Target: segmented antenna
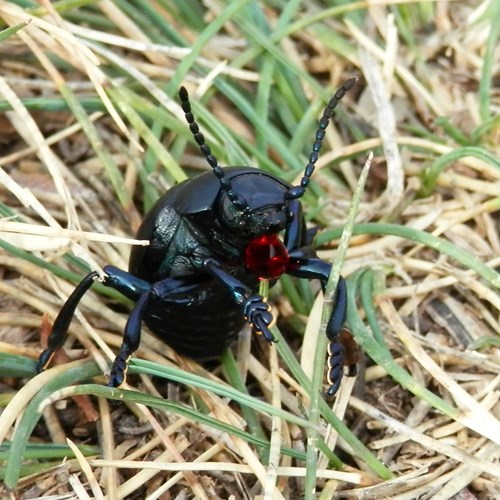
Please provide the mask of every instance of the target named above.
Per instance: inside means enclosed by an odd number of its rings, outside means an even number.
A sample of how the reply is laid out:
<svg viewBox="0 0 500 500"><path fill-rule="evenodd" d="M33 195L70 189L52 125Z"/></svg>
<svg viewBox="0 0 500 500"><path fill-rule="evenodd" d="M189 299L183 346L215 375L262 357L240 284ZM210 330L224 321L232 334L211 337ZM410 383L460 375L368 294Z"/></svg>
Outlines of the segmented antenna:
<svg viewBox="0 0 500 500"><path fill-rule="evenodd" d="M191 132L202 153L206 159L208 163L212 168L214 173L219 180L222 188L227 194L230 200L238 210L245 212L250 211L247 205L239 199L225 175L223 168L218 163L218 161L211 151L210 147L206 144L204 136L199 127L193 115L189 99L189 95L187 90L185 87L181 86L179 90L179 96L184 113Z"/></svg>
<svg viewBox="0 0 500 500"><path fill-rule="evenodd" d="M286 194L286 199L296 199L303 196L308 185L309 185L310 179L315 169L315 164L318 160L319 154L325 134L326 129L337 105L349 90L351 90L359 78L354 77L346 81L335 93L327 105L319 122L318 128L316 132L315 139L309 159L299 186L292 187Z"/></svg>

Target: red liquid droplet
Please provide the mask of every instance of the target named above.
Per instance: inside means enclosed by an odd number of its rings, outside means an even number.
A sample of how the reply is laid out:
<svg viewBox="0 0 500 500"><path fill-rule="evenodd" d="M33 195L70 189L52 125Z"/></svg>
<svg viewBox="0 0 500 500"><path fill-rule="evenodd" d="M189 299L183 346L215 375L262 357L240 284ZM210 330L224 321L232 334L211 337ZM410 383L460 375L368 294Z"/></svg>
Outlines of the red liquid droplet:
<svg viewBox="0 0 500 500"><path fill-rule="evenodd" d="M245 251L245 264L248 270L255 274L261 279L272 279L280 277L286 270L289 259L288 252L284 244L278 239L276 235L266 235L254 239L247 247Z"/></svg>

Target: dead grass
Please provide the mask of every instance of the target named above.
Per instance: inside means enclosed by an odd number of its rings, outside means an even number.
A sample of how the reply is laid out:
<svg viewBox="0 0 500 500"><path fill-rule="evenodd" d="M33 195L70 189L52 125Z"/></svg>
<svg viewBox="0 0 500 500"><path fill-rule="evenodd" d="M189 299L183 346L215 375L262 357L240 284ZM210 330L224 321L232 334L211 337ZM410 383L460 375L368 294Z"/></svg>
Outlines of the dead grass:
<svg viewBox="0 0 500 500"><path fill-rule="evenodd" d="M399 499L498 498L500 494L499 348L500 289L500 207L498 2L351 2L333 7L327 2L272 2L82 1L40 2L31 9L0 0L3 28L19 25L20 30L0 42L0 294L0 403L0 455L4 494L24 498L243 498L313 498L311 480L319 498L389 498ZM309 195L304 202L312 224L325 226L317 238L323 259L332 260L361 167L369 150L375 155L342 273L349 278L352 308L348 323L363 352L357 379L345 378L331 413L320 404L319 456L310 447L310 384L287 354L287 345L298 354L304 374L312 374L322 302L311 288L286 281L271 294L287 339L274 349L245 336L221 367L203 367L177 355L146 331L129 375L126 391L112 391L102 385L125 323L129 304L101 287L86 294L59 365L35 377L34 363L40 352L40 340L77 281L88 271L110 263L126 269L133 235L146 209L171 185L208 167L191 143L175 94L181 82L188 86L206 136L222 164L249 164L279 172L290 181L300 178L321 106L340 82L353 75L362 77L330 128Z"/></svg>

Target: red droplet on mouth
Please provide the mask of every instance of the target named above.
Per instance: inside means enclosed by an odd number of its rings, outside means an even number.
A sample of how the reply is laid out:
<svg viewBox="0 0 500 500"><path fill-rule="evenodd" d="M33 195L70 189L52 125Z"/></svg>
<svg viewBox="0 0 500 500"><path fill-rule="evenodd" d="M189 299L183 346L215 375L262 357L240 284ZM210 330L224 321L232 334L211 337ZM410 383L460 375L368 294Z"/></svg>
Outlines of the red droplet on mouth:
<svg viewBox="0 0 500 500"><path fill-rule="evenodd" d="M286 270L289 259L288 251L283 243L279 240L277 236L273 235L267 235L256 238L250 242L245 251L245 264L248 270L255 274L261 279L272 279L280 277Z"/></svg>

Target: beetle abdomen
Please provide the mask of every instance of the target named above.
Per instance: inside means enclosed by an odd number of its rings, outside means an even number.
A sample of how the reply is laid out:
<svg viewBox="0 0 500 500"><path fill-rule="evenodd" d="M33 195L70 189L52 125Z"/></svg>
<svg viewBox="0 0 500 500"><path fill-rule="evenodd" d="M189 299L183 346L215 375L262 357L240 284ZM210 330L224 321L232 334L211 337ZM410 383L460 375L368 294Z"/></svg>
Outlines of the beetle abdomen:
<svg viewBox="0 0 500 500"><path fill-rule="evenodd" d="M224 349L234 341L245 324L245 320L242 318L241 307L233 302L227 293L209 295L209 301L205 302L193 301L189 306L182 303L162 302L156 303L147 312L143 320L154 334L179 353L200 361L205 361L220 356Z"/></svg>

